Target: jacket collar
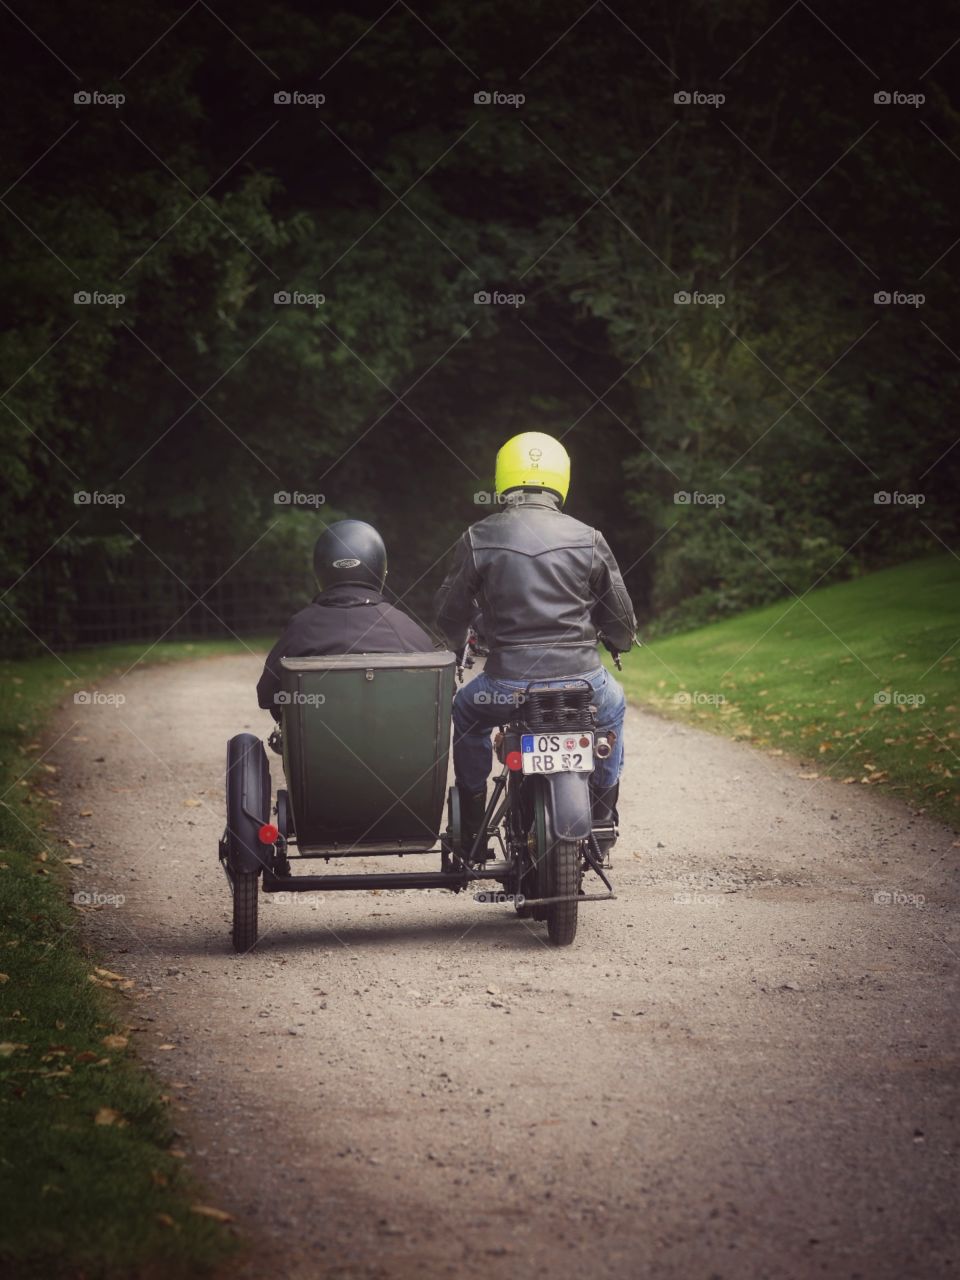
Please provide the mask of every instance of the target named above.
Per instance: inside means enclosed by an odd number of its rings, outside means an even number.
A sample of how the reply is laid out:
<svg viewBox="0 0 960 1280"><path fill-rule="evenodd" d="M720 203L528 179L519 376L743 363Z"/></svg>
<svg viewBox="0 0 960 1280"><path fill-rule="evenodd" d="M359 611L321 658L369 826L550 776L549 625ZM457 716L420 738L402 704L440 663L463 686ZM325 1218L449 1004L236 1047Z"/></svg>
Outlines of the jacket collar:
<svg viewBox="0 0 960 1280"><path fill-rule="evenodd" d="M516 490L507 494L503 500L503 505L508 508L515 507L537 507L560 510L561 500L554 494L546 491L534 492L523 490Z"/></svg>
<svg viewBox="0 0 960 1280"><path fill-rule="evenodd" d="M326 606L345 607L368 604L378 604L383 602L383 595L371 587L366 587L359 584L341 583L333 586L319 593L314 599L313 603Z"/></svg>

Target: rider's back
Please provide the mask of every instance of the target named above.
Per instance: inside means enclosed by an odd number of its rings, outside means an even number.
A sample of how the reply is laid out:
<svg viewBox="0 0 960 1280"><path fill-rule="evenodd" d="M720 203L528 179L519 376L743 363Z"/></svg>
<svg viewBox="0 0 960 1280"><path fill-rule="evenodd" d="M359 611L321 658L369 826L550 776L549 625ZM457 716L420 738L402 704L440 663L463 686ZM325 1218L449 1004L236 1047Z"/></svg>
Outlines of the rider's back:
<svg viewBox="0 0 960 1280"><path fill-rule="evenodd" d="M576 674L596 669L600 663L597 647L599 628L620 648L629 648L634 626L632 608L613 556L599 531L561 512L557 498L546 492L519 492L509 495L502 508L469 528L462 540L454 568L440 592L438 620L451 641L463 621L465 593L475 593L482 611L490 654L485 667L489 675L515 679L546 678Z"/></svg>

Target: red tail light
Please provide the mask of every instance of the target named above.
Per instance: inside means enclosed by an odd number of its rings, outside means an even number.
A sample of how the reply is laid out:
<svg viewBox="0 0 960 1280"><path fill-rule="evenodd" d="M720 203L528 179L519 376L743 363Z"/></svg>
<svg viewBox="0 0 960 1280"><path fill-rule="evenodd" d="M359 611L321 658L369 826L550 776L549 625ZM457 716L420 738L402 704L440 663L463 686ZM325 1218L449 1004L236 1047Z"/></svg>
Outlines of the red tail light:
<svg viewBox="0 0 960 1280"><path fill-rule="evenodd" d="M266 845L275 844L279 837L279 831L277 826L271 823L266 823L261 826L258 833L258 837L261 843Z"/></svg>
<svg viewBox="0 0 960 1280"><path fill-rule="evenodd" d="M522 753L518 751L512 751L507 754L505 762L508 768L512 771L518 771L522 769Z"/></svg>

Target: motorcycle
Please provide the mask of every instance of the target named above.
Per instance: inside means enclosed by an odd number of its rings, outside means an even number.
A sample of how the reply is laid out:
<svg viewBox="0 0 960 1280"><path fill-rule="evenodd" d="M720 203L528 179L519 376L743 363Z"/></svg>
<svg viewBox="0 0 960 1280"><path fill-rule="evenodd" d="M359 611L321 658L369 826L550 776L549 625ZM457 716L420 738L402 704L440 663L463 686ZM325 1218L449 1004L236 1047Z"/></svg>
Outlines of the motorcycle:
<svg viewBox="0 0 960 1280"><path fill-rule="evenodd" d="M258 941L259 893L378 889L445 888L458 893L489 880L501 888L474 893L477 903L511 902L520 917L546 923L550 942L567 946L575 939L579 904L615 897L598 839L610 844L617 833L613 824L593 824L589 780L596 761L613 751L613 735L597 732L589 683L573 679L560 688L527 685L498 736L497 751L502 765L482 826L468 849L463 842L457 787L448 789L446 829L440 829L448 769L454 675L464 655L444 652L423 654L348 654L282 660L281 724L270 743L282 756L287 787L278 790L273 804L271 774L263 742L253 733L236 734L227 745L226 824L217 852L232 892L232 940L235 951L248 953ZM293 868L305 860L399 857L438 850L440 868L426 871L342 871L302 875ZM592 872L606 891L585 894L582 881Z"/></svg>
<svg viewBox="0 0 960 1280"><path fill-rule="evenodd" d="M546 922L549 942L560 947L572 943L577 932L579 904L615 898L601 841L608 847L619 834L614 824L593 822L590 780L597 759L609 758L614 748L614 732L597 732L591 687L586 680L570 680L561 686L532 682L517 694L514 712L496 736L493 747L503 768L494 785L483 822L469 850L459 840L458 791L451 787L447 840L449 860L470 877L499 879L505 891L493 899L512 901L520 917ZM585 893L583 879L591 872L601 880L605 892ZM492 859L491 839L499 848L503 860Z"/></svg>

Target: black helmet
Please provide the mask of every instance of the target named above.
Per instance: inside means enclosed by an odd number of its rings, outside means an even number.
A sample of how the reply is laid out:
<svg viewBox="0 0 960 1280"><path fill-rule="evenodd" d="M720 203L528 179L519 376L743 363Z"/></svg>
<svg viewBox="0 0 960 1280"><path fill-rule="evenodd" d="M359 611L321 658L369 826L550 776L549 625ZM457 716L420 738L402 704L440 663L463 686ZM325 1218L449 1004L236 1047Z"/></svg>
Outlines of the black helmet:
<svg viewBox="0 0 960 1280"><path fill-rule="evenodd" d="M385 545L379 533L371 525L359 520L347 519L330 524L316 542L314 550L314 570L321 592L340 584L352 584L372 588L378 592L382 590L387 571L387 559Z"/></svg>

